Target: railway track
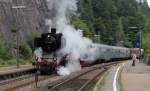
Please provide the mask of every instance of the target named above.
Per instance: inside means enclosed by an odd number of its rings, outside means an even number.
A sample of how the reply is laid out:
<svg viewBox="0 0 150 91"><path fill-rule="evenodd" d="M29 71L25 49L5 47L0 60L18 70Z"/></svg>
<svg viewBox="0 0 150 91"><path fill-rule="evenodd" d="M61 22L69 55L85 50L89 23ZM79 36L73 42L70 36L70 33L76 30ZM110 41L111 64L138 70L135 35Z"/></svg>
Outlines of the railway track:
<svg viewBox="0 0 150 91"><path fill-rule="evenodd" d="M80 74L75 74L69 77L67 78L69 79L62 80L59 82L49 85L48 90L46 91L93 91L91 90L95 87L94 86L101 75L110 67L115 64L120 63L118 62L112 62L114 63L99 64L101 65L94 66L91 68L79 73Z"/></svg>
<svg viewBox="0 0 150 91"><path fill-rule="evenodd" d="M13 83L17 81L19 81L27 79L33 77L36 71L35 67L28 65L26 65L19 68L12 67L8 68L10 67L1 68L0 73L0 89L1 87L0 91L1 91L5 90L3 88L9 89L9 85L8 87L9 84L15 85Z"/></svg>
<svg viewBox="0 0 150 91"><path fill-rule="evenodd" d="M34 74L28 74L30 75L26 75L14 78L1 81L0 82L0 86L2 86L10 83L13 82L25 79L29 78L34 76Z"/></svg>
<svg viewBox="0 0 150 91"><path fill-rule="evenodd" d="M11 79L19 77L26 75L35 73L36 72L35 67L31 66L29 67L28 65L27 67L16 69L14 69L10 70L12 69L7 70L3 69L3 71L0 71L0 83L5 80Z"/></svg>
<svg viewBox="0 0 150 91"><path fill-rule="evenodd" d="M92 91L88 89L93 89L94 86L99 78L103 73L104 72L112 65L116 64L119 62L115 62L113 63L101 64L90 67L88 67L78 72L76 72L68 76L64 76L64 77L53 74L49 76L39 76L38 83L39 88L36 88L35 75L37 74L29 74L21 76L15 78L2 81L0 81L0 91ZM38 90L41 89L43 90ZM22 90L23 89L25 90Z"/></svg>
<svg viewBox="0 0 150 91"><path fill-rule="evenodd" d="M30 74L32 75L26 75L22 77L16 78L12 80L13 79L9 80L7 81L9 82L5 82L5 81L0 84L0 86L1 90L0 91L19 91L21 91L17 89L23 89L29 86L33 86L33 89L36 89L36 85L37 84L42 81L43 81L56 76L56 74L55 74L48 76L38 76L38 82L36 83L35 77L35 74ZM28 91L27 89L26 91Z"/></svg>

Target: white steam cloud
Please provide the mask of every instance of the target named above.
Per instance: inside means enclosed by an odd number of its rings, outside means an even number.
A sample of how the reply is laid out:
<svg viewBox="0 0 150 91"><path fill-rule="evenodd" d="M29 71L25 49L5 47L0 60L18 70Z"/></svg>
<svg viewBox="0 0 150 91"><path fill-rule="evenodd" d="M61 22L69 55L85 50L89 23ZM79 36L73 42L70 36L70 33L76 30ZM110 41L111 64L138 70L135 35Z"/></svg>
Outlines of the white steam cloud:
<svg viewBox="0 0 150 91"><path fill-rule="evenodd" d="M97 48L91 48L92 42L92 41L87 38L83 37L81 32L80 31L75 29L74 27L70 25L70 18L74 15L76 14L77 8L77 0L47 0L49 10L50 10L51 19L47 19L45 23L51 27L55 27L57 28L57 32L59 32L63 34L63 39L64 39L62 47L58 53L58 55L60 58L67 54L68 54L67 58L68 62L66 65L66 67L61 67L57 68L58 70L58 74L62 75L66 75L70 74L70 73L81 69L81 68L80 64L79 59L84 59L92 61L99 57L96 54ZM60 61L59 59L58 62Z"/></svg>

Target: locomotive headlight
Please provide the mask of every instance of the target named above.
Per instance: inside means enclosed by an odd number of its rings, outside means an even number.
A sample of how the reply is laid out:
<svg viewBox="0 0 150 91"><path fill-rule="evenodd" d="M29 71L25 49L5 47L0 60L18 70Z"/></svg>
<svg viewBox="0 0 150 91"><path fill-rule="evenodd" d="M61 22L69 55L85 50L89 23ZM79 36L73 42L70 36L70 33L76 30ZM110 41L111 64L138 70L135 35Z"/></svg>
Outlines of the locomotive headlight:
<svg viewBox="0 0 150 91"><path fill-rule="evenodd" d="M55 57L52 59L55 61L57 61L57 58Z"/></svg>
<svg viewBox="0 0 150 91"><path fill-rule="evenodd" d="M50 36L51 35L46 36L49 38Z"/></svg>

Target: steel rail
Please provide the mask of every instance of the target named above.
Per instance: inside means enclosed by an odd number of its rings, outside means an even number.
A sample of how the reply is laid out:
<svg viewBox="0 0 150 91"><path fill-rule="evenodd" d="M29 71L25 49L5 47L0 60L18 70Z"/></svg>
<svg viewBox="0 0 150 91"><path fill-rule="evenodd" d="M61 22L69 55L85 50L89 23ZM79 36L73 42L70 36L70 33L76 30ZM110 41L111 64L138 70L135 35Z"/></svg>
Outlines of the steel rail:
<svg viewBox="0 0 150 91"><path fill-rule="evenodd" d="M86 91L84 89L94 80L105 72L106 72L108 68L106 69L104 69L101 71L95 76L94 76L90 79L81 87L80 87L78 91Z"/></svg>

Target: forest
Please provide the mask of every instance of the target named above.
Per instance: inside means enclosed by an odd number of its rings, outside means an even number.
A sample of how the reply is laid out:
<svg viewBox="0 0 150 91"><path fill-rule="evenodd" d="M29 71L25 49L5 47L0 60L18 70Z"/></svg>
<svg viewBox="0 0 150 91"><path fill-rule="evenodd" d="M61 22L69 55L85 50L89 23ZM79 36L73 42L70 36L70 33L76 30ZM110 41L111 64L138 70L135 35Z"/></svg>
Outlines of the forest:
<svg viewBox="0 0 150 91"><path fill-rule="evenodd" d="M135 47L139 48L141 42L141 47L144 48L146 58L146 62L150 62L149 60L150 54L149 56L150 50L150 9L146 0L145 1L127 0L80 0L80 2L78 4L78 16L74 17L73 16L72 22L75 27L78 28L85 30L84 32L85 36L90 37L96 34L96 35L100 35L99 42L100 43L109 45L120 46L130 47L129 48ZM140 37L140 35L141 36L141 40ZM141 35L140 34L138 33L141 33Z"/></svg>

